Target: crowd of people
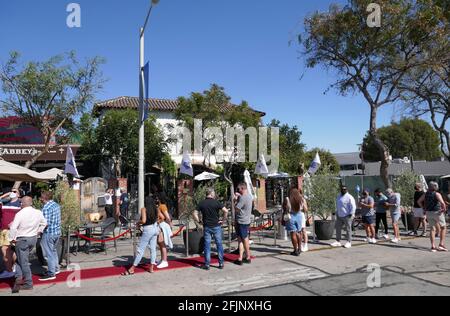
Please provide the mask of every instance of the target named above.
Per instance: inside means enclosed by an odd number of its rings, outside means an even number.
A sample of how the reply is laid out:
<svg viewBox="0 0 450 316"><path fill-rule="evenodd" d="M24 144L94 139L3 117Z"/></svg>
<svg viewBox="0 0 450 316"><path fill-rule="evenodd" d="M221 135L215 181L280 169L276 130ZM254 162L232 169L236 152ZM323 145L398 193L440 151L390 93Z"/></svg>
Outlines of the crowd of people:
<svg viewBox="0 0 450 316"><path fill-rule="evenodd" d="M2 250L4 271L0 273L0 278L15 278L13 293L34 289L29 261L30 253L35 247L39 237L44 256L47 260L47 271L38 279L43 282L53 280L60 273L57 245L61 236L61 208L54 200L51 192L47 191L41 192L42 211L33 208L33 199L28 196L21 197L17 189L0 196L1 218L0 245ZM388 188L384 193L379 189L375 189L373 198L369 189L364 189L357 202L346 186L342 186L336 201L335 217L336 240L330 246L352 248L353 224L357 209L361 209L361 215L368 243L375 244L382 238L396 244L401 242L399 224L402 214L400 194ZM133 275L136 267L140 265L146 249L150 249L150 266L148 270L151 274L155 267L162 269L169 267L168 251L173 248L172 237L173 224L164 194L156 193L146 198L144 208L140 210L140 219L138 224L143 231L132 266L123 273L124 276ZM450 205L443 197L436 182L430 182L428 190L424 191L421 184L416 184L415 188L413 213L415 218L414 228L411 234L417 235L421 226L423 230L422 236L426 237L428 225L430 227L431 252L448 252L445 245L446 227L446 213ZM213 239L217 248L219 262L217 268L224 269L223 225L228 219L229 210L217 198L213 188L207 188L204 201L199 202L193 219L204 224L204 263L200 268L208 271L211 266L211 243ZM308 203L301 189L293 188L283 202L282 223L290 235L293 247L291 255L296 256L308 251L308 233L306 229L308 216ZM233 197L235 216L232 220L238 240L238 257L235 261L235 265L251 264L252 260L249 235L253 208L253 196L250 194L246 183L240 183ZM112 198L114 191L108 190L105 200L107 217L114 217ZM125 197L126 192L122 190L120 197L120 215L126 218L125 207L128 203ZM388 226L388 213L390 213L394 236L390 238ZM345 227L346 243L342 244L342 231ZM160 252L161 262L156 262L158 245ZM378 234L383 223L384 235ZM436 243L438 233L440 242Z"/></svg>
<svg viewBox="0 0 450 316"><path fill-rule="evenodd" d="M0 275L0 279L6 279L15 278L15 280L12 292L17 293L21 290L33 290L33 285L32 274L29 261L31 251L35 248L39 237L42 250L44 256L47 260L47 271L38 280L43 282L54 280L60 272L59 263L59 257L57 251L57 245L61 236L61 208L53 199L52 193L48 191L41 192L40 201L42 204L42 211L33 207L33 199L29 196L21 196L19 191L14 189L10 192L0 196L1 216L1 224L2 228L0 241L2 249L4 270Z"/></svg>
<svg viewBox="0 0 450 316"><path fill-rule="evenodd" d="M365 189L359 201L359 207L361 210L362 221L366 229L367 242L376 245L381 222L385 230L383 238L397 244L401 241L399 223L402 215L401 202L401 195L395 192L391 189L387 189L384 195L380 189L374 190L375 198L371 198L369 189ZM427 231L427 222L430 228L431 250L433 252L441 251L446 252L449 250L445 247L446 225L446 216L450 203L444 201L443 195L439 192L439 185L435 182L430 182L428 190L425 192L421 184L416 184L414 188L415 192L414 199L414 216L413 231L411 234L418 236L418 231L421 226L423 227L423 232L421 236L425 238ZM351 248L352 244L352 223L356 216L357 204L354 197L348 193L347 187L341 186L341 192L336 201L336 241L330 245L336 247L341 247L342 228L345 226L347 237L347 241L344 246L346 248ZM387 216L389 210L394 234L393 239L389 235ZM438 231L440 239L440 243L436 246L436 232Z"/></svg>

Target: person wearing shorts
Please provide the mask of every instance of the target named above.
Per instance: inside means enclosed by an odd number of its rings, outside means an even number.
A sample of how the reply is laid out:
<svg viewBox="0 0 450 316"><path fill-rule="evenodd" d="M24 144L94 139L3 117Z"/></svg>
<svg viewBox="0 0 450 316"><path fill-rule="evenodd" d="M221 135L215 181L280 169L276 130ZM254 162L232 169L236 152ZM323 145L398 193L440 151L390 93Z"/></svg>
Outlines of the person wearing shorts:
<svg viewBox="0 0 450 316"><path fill-rule="evenodd" d="M375 211L374 207L375 203L373 197L371 197L368 189L365 189L362 194L362 198L360 202L360 207L362 211L362 220L365 227L367 238L367 242L371 244L377 244L376 238L375 225Z"/></svg>
<svg viewBox="0 0 450 316"><path fill-rule="evenodd" d="M388 198L386 205L390 209L391 213L391 217L394 231L394 238L390 241L393 243L397 244L399 243L401 239L400 238L399 221L401 217L401 197L400 193L396 193L391 189L387 189L386 194Z"/></svg>
<svg viewBox="0 0 450 316"><path fill-rule="evenodd" d="M431 229L430 235L431 245L431 251L434 252L440 251L445 252L449 252L445 246L446 226L445 213L446 209L446 205L441 194L439 192L439 187L438 183L434 182L430 182L428 191L418 202L424 210L429 224ZM435 238L436 240L436 229L439 229L440 233L440 243L438 247L436 247Z"/></svg>
<svg viewBox="0 0 450 316"><path fill-rule="evenodd" d="M414 202L414 206L413 211L415 221L413 234L418 237L418 231L421 226L423 227L423 232L421 236L424 237L426 236L427 227L425 213L423 209L419 204L418 202L425 193L423 190L423 187L421 183L417 183L415 186Z"/></svg>
<svg viewBox="0 0 450 316"><path fill-rule="evenodd" d="M251 260L249 233L251 221L251 217L253 205L253 199L252 195L248 193L247 183L241 183L238 187L238 191L235 195L234 201L237 203L235 207L236 211L235 226L238 239L239 251L239 257L234 263L238 265L242 265L243 263L250 264ZM244 257L244 252L246 256Z"/></svg>
<svg viewBox="0 0 450 316"><path fill-rule="evenodd" d="M301 252L302 239L303 223L303 214L301 210L302 206L302 197L300 193L297 189L292 189L290 193L289 201L290 211L290 217L291 217L290 221L286 223L286 229L290 235L294 251L290 254L294 256L299 256Z"/></svg>

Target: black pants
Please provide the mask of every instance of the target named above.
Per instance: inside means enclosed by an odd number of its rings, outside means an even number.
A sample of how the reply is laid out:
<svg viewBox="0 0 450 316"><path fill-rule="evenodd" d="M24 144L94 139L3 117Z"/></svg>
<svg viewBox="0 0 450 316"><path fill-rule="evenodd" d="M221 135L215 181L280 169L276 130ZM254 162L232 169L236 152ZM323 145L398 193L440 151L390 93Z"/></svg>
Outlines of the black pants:
<svg viewBox="0 0 450 316"><path fill-rule="evenodd" d="M120 215L121 215L119 219L123 226L124 225L128 225L128 208L122 207L120 209Z"/></svg>
<svg viewBox="0 0 450 316"><path fill-rule="evenodd" d="M380 227L380 223L382 220L385 231L385 234L388 235L388 230L387 217L387 213L376 213L376 233L377 235Z"/></svg>
<svg viewBox="0 0 450 316"><path fill-rule="evenodd" d="M114 209L113 205L107 205L105 206L105 210L107 217L108 218L113 218L114 216Z"/></svg>

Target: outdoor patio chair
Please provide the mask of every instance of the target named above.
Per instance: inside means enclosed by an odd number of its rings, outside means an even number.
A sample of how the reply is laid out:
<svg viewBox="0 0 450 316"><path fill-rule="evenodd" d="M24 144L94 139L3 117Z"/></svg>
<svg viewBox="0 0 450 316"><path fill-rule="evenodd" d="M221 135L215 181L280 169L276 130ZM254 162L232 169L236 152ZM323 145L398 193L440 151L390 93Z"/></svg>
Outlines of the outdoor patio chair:
<svg viewBox="0 0 450 316"><path fill-rule="evenodd" d="M103 240L111 237L115 238L115 229L117 225L116 219L112 218L108 218L99 226L100 230L99 234L92 233L94 238ZM101 242L101 248L104 252L106 256L107 253L107 243L103 242ZM112 241L114 244L115 251L117 252L117 243L115 239Z"/></svg>

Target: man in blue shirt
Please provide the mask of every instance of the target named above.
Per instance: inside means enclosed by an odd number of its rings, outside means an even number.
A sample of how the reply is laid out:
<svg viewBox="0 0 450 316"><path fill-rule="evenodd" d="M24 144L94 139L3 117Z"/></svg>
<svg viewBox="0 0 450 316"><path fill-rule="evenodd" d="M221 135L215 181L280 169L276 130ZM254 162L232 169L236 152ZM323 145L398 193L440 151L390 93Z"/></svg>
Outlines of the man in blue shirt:
<svg viewBox="0 0 450 316"><path fill-rule="evenodd" d="M41 202L45 204L42 210L44 217L47 221L48 225L45 229L41 239L41 246L44 254L47 258L47 273L38 280L42 281L48 281L56 279L56 275L59 274L59 259L57 249L57 245L61 236L61 210L59 205L52 200L53 196L52 192L44 191L41 195Z"/></svg>

